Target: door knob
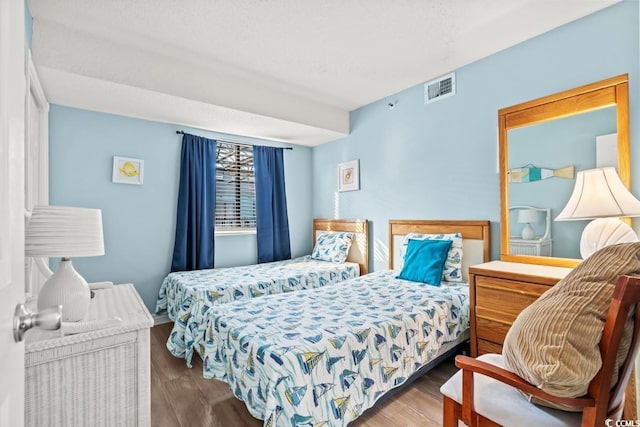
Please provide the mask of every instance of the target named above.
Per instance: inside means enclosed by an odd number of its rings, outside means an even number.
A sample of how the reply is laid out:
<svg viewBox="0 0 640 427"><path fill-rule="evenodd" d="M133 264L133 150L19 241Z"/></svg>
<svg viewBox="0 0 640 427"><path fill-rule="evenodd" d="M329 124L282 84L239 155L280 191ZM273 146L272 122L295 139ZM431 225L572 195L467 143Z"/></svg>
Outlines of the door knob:
<svg viewBox="0 0 640 427"><path fill-rule="evenodd" d="M60 305L47 308L37 312L32 312L27 309L24 304L17 304L14 316L14 326L13 330L14 334L14 340L18 342L22 341L24 336L25 332L33 327L49 330L55 330L60 329L62 317L62 306Z"/></svg>

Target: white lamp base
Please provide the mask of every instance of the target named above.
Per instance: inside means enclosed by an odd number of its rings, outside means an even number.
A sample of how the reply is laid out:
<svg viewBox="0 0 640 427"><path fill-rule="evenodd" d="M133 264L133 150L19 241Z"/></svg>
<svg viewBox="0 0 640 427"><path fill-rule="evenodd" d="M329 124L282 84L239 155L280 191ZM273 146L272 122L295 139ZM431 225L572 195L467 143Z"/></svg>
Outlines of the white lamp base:
<svg viewBox="0 0 640 427"><path fill-rule="evenodd" d="M86 281L73 267L70 259L66 258L62 258L56 270L53 274L43 285L39 293L37 302L38 310L42 310L51 306L62 305L62 320L68 322L73 322L82 320L89 310L90 299L90 290Z"/></svg>
<svg viewBox="0 0 640 427"><path fill-rule="evenodd" d="M526 223L526 224L522 231L521 237L525 240L530 240L534 239L535 235L535 231L531 225L529 224L531 223Z"/></svg>
<svg viewBox="0 0 640 427"><path fill-rule="evenodd" d="M632 228L618 218L599 218L590 222L583 231L580 243L580 252L583 259L587 258L598 250L611 245L623 243L635 242L639 241L637 234L632 229Z"/></svg>

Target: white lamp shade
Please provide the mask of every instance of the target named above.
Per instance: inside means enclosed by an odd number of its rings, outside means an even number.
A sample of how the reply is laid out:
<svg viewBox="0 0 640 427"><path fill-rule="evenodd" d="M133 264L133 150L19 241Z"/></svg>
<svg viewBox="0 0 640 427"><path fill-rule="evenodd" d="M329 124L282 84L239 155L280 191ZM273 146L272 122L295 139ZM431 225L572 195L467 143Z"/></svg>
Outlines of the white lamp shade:
<svg viewBox="0 0 640 427"><path fill-rule="evenodd" d="M573 192L565 207L555 220L578 220L613 217L640 216L640 202L627 189L621 181L614 168L609 167L586 170L578 172Z"/></svg>
<svg viewBox="0 0 640 427"><path fill-rule="evenodd" d="M35 206L26 226L25 243L25 255L39 257L57 256L62 257L77 257L105 255L104 246L101 210L97 209L55 206Z"/></svg>
<svg viewBox="0 0 640 427"><path fill-rule="evenodd" d="M533 209L521 209L518 211L518 215L517 222L520 223L536 223L538 220L538 211L537 211Z"/></svg>
<svg viewBox="0 0 640 427"><path fill-rule="evenodd" d="M585 259L598 250L613 244L637 241L637 236L630 227L616 218L625 216L640 217L640 202L629 192L620 179L613 167L607 167L587 170L578 172L573 192L566 206L555 220L580 220L595 219L583 229L580 245L581 256Z"/></svg>
<svg viewBox="0 0 640 427"><path fill-rule="evenodd" d="M96 209L54 206L35 206L26 226L25 239L25 255L39 257L60 256L62 258L55 272L43 285L38 296L38 306L39 310L52 306L62 305L62 321L75 321L82 320L88 311L90 303L90 291L86 281L73 267L70 258L75 257L104 255L104 247L101 210Z"/></svg>

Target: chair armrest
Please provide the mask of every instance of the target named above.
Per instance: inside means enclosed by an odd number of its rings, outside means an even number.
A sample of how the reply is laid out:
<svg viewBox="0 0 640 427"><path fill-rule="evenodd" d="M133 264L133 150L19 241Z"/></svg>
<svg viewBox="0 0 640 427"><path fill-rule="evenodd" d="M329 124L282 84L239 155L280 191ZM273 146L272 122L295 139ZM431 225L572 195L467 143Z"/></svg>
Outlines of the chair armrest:
<svg viewBox="0 0 640 427"><path fill-rule="evenodd" d="M469 371L484 375L511 386L524 392L553 403L581 408L595 406L595 400L590 397L585 397L571 398L555 396L545 392L513 373L497 366L466 356L458 355L455 360L456 366L464 371ZM463 382L463 389L466 387Z"/></svg>

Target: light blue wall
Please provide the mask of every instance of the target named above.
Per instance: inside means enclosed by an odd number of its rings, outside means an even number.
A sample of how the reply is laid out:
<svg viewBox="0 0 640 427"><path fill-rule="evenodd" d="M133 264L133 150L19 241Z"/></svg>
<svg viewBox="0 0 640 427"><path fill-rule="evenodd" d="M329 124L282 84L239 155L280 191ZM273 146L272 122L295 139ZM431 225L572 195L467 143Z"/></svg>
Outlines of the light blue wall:
<svg viewBox="0 0 640 427"><path fill-rule="evenodd" d="M25 41L28 48L31 49L32 45L32 32L33 20L31 12L28 4L26 0L24 1L25 9Z"/></svg>
<svg viewBox="0 0 640 427"><path fill-rule="evenodd" d="M497 164L497 109L580 85L624 73L630 75L630 97L632 176L636 195L640 194L637 179L640 162L636 141L640 121L633 119L638 113L639 17L638 2L624 2L499 53L456 70L457 95L428 105L423 104L423 85L418 85L351 112L351 133L348 137L311 149L300 147L285 152L286 176L293 256L310 252L310 224L313 217L367 218L372 221L372 266L377 270L387 267L387 221L392 218L489 219L492 223L492 259L499 258L499 198ZM154 308L159 286L169 269L174 236L180 137L174 133L178 126L53 105L50 114L50 204L103 208L106 256L73 260L77 268L89 281L133 282L149 308ZM228 236L216 238L216 267L254 263L256 258L255 236ZM145 182L142 187L111 183L112 159L114 155L145 159ZM361 191L336 193L337 163L360 158ZM197 130L191 132L212 138L228 136ZM389 109L386 104L391 100L399 101L395 109ZM248 138L228 137L237 140L253 142Z"/></svg>
<svg viewBox="0 0 640 427"><path fill-rule="evenodd" d="M493 259L499 259L499 177L497 171L497 113L498 109L577 86L625 73L630 76L630 99L632 171L640 171L640 160L636 143L640 121L636 119L638 110L639 16L637 0L624 2L456 70L457 95L426 105L423 101L423 85L416 86L351 112L351 134L347 137L313 149L313 215L367 218L373 222L373 268L377 270L387 267L387 221L392 218L457 219L487 219L491 221ZM338 163L360 158L361 191L336 193L336 168ZM640 194L639 173L633 172L635 195ZM389 100L399 100L394 110L386 107Z"/></svg>
<svg viewBox="0 0 640 427"><path fill-rule="evenodd" d="M52 105L50 112L50 204L102 208L106 255L99 257L73 259L75 267L89 282L109 280L119 283L133 282L149 309L154 310L159 288L164 277L169 272L174 240L181 139L175 132L178 128L202 136L257 144L279 146L277 143L215 133L175 125ZM285 150L285 170L291 238L292 256L300 256L311 252L311 175L311 148L295 146L294 150ZM256 263L256 235L216 237L215 266L222 267ZM111 183L113 155L144 159L144 182L142 186Z"/></svg>

